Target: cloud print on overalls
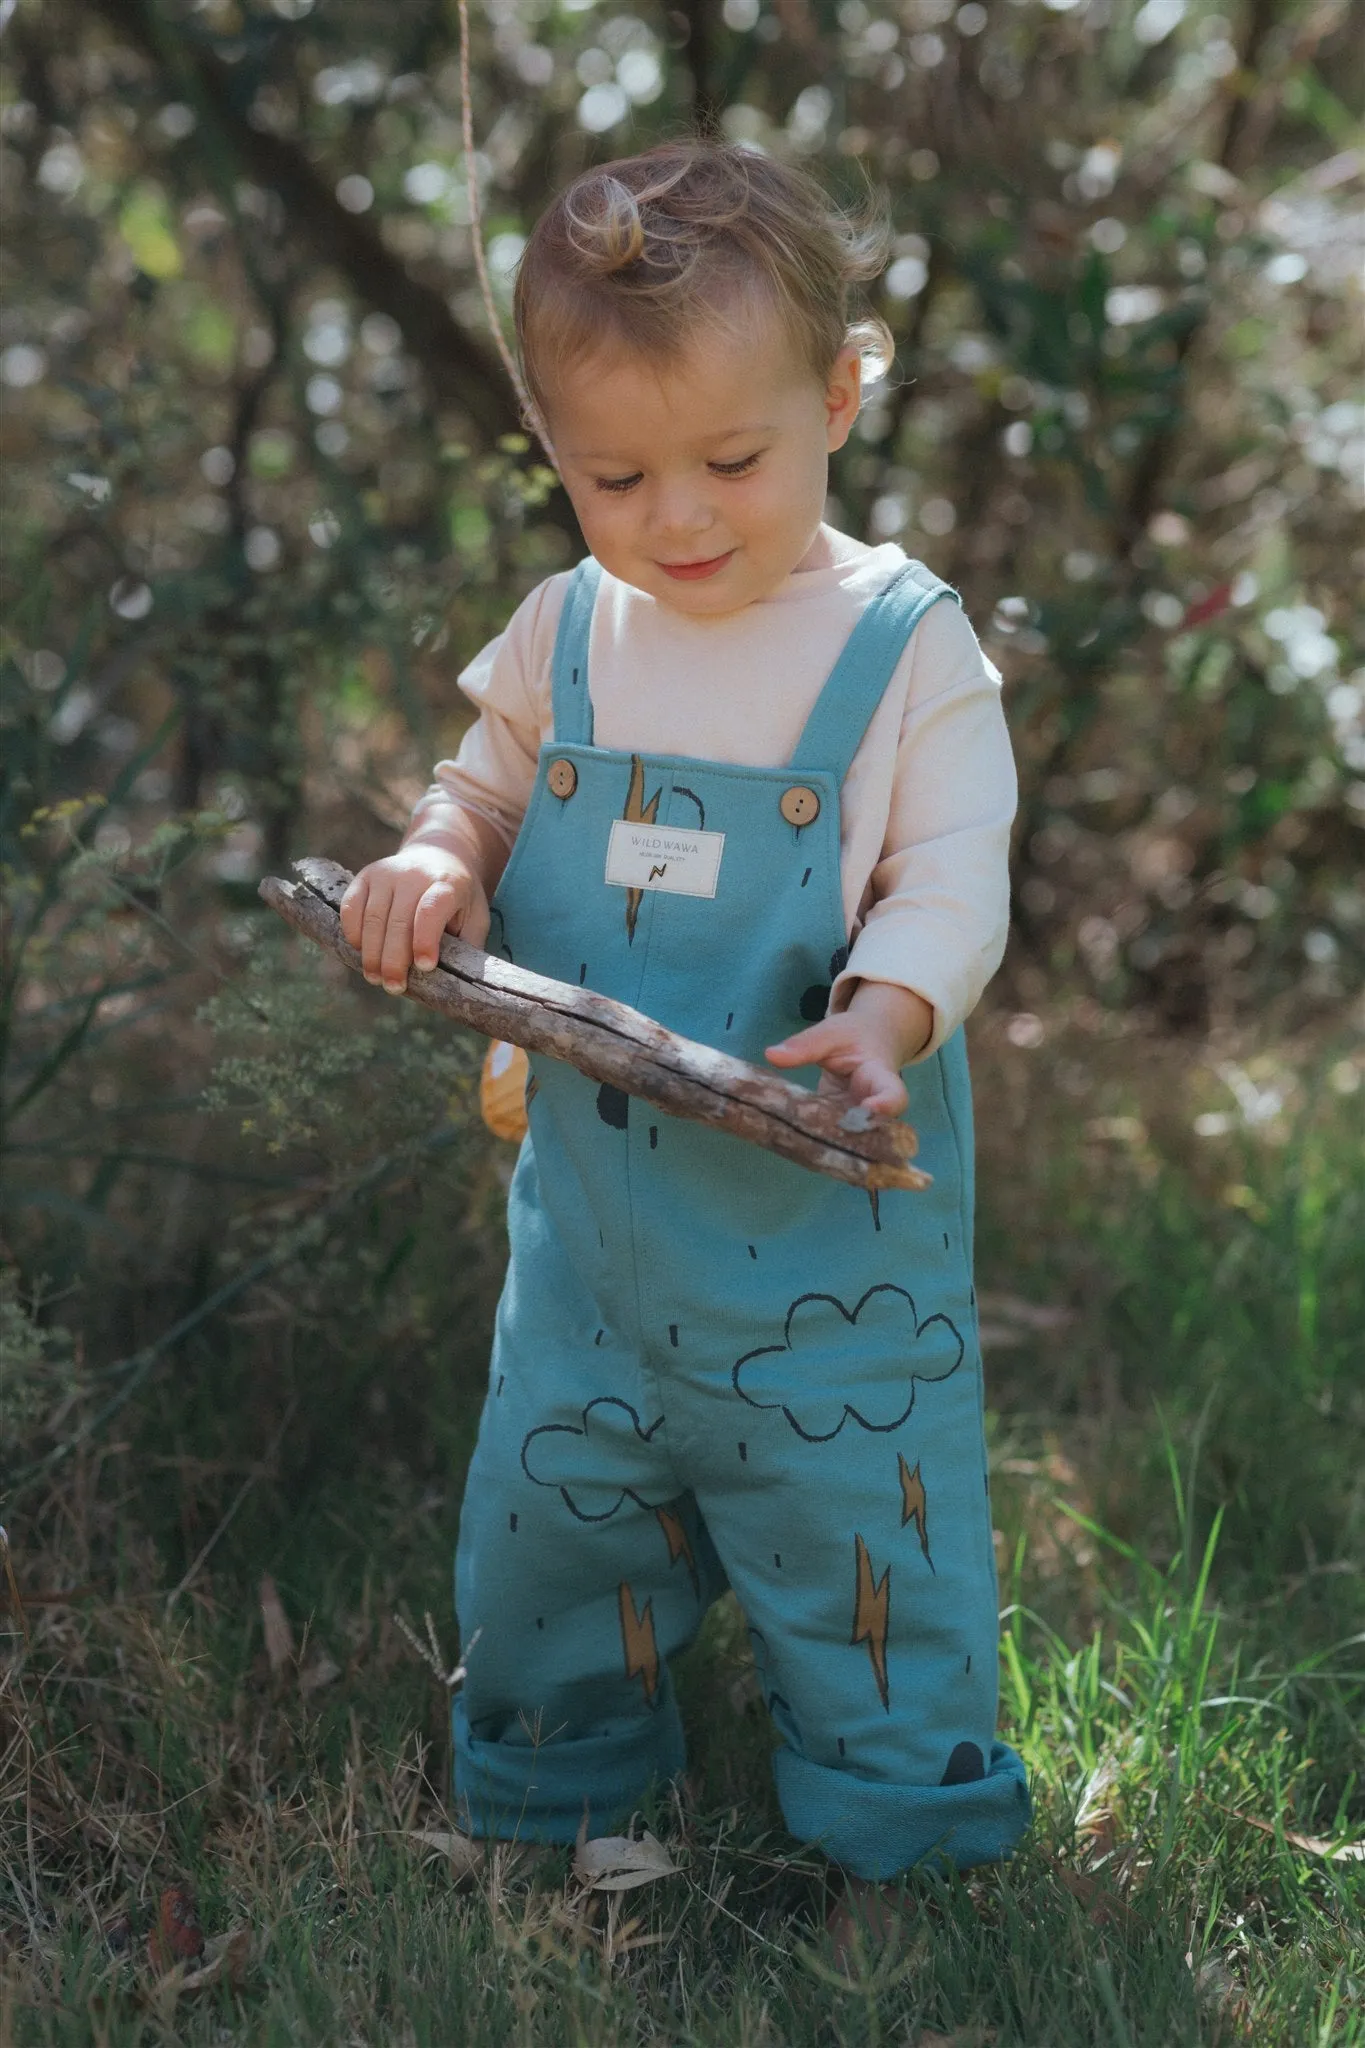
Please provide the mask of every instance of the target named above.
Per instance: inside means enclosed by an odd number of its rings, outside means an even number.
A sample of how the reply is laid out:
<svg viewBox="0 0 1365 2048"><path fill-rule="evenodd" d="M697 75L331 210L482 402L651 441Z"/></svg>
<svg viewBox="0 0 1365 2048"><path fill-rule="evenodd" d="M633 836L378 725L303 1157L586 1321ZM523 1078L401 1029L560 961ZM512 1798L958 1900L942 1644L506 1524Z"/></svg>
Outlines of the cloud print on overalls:
<svg viewBox="0 0 1365 2048"><path fill-rule="evenodd" d="M809 1293L799 1296L786 1311L784 1342L750 1351L736 1362L732 1375L735 1391L754 1409L780 1409L793 1431L807 1442L825 1442L837 1437L848 1421L867 1431L882 1433L897 1429L909 1418L915 1404L916 1384L943 1381L959 1368L965 1352L964 1340L953 1321L940 1311L920 1321L913 1296L893 1283L881 1283L868 1289L851 1309L833 1294ZM879 1385L862 1390L858 1405L841 1399L835 1390L846 1378L850 1331L854 1326L885 1356L899 1363Z"/></svg>
<svg viewBox="0 0 1365 2048"><path fill-rule="evenodd" d="M569 1424L545 1424L530 1431L522 1443L521 1462L527 1477L537 1485L558 1490L570 1511L582 1522L603 1522L615 1515L627 1498L644 1510L655 1512L676 1497L676 1485L658 1501L649 1500L630 1487L603 1485L603 1475L619 1457L627 1429L641 1446L647 1446L664 1421L662 1414L645 1426L633 1405L616 1396L598 1396L582 1410L582 1427ZM609 1506L591 1505L610 1494L615 1494Z"/></svg>

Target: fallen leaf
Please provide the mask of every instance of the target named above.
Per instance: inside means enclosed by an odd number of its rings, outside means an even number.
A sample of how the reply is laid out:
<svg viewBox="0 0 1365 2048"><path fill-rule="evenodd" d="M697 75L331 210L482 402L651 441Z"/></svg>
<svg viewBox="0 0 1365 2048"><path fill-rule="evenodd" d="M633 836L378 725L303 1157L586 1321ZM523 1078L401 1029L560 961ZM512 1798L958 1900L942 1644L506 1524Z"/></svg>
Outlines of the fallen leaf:
<svg viewBox="0 0 1365 2048"><path fill-rule="evenodd" d="M409 1840L427 1849L440 1853L448 1859L454 1876L460 1881L482 1871L486 1856L485 1844L457 1831L421 1829L410 1831Z"/></svg>
<svg viewBox="0 0 1365 2048"><path fill-rule="evenodd" d="M327 1652L319 1650L301 1670L299 1677L300 1692L306 1695L325 1688L341 1676L341 1668Z"/></svg>
<svg viewBox="0 0 1365 2048"><path fill-rule="evenodd" d="M573 1874L590 1891L623 1892L680 1873L662 1844L646 1829L638 1839L627 1836L612 1836L589 1839L580 1837L573 1859Z"/></svg>
<svg viewBox="0 0 1365 2048"><path fill-rule="evenodd" d="M1282 1838L1288 1845L1309 1854L1333 1861L1365 1861L1365 1839L1335 1845L1324 1838L1306 1835L1239 1811L1201 1794L1205 1802L1226 1815L1261 1833L1276 1839Z"/></svg>
<svg viewBox="0 0 1365 2048"><path fill-rule="evenodd" d="M1286 1831L1285 1838L1289 1844L1307 1853L1319 1856L1331 1861L1365 1861L1365 1839L1333 1845L1320 1838L1302 1835L1292 1831Z"/></svg>
<svg viewBox="0 0 1365 2048"><path fill-rule="evenodd" d="M1088 1919L1097 1927L1128 1925L1133 1917L1132 1910L1125 1899L1101 1876L1073 1869L1054 1862L1053 1869L1060 1883L1082 1907Z"/></svg>
<svg viewBox="0 0 1365 2048"><path fill-rule="evenodd" d="M266 1654L271 1674L277 1676L294 1661L295 1649L292 1630L272 1576L266 1572L260 1579L258 1593L263 1625Z"/></svg>
<svg viewBox="0 0 1365 2048"><path fill-rule="evenodd" d="M163 1973L182 1963L196 1961L205 1951L205 1937L199 1921L193 1893L187 1885L179 1884L165 1888L160 1895L157 1922L149 1937L149 1956L154 1968Z"/></svg>
<svg viewBox="0 0 1365 2048"><path fill-rule="evenodd" d="M235 1989L241 1987L249 1957L251 1932L243 1926L211 1938L206 1944L201 1963L196 1967L188 1970L181 1976L178 1988L181 1993L190 1994L206 1990L221 1981L226 1981Z"/></svg>
<svg viewBox="0 0 1365 2048"><path fill-rule="evenodd" d="M1117 1819L1111 1811L1099 1809L1078 1819L1075 1826L1075 1833L1085 1844L1091 1863L1096 1864L1111 1860L1120 1848Z"/></svg>

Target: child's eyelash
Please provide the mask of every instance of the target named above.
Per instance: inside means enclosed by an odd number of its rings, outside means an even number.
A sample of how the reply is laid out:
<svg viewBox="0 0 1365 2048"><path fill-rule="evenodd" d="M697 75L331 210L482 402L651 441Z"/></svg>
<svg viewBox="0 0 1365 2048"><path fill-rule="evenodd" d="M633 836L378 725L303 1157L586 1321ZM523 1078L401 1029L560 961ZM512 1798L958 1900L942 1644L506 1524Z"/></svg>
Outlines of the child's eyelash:
<svg viewBox="0 0 1365 2048"><path fill-rule="evenodd" d="M728 463L712 463L708 465L714 474L727 478L741 477L753 470L760 458L760 450L736 462ZM624 477L594 479L595 487L601 491L619 494L630 491L641 480L642 474L638 472Z"/></svg>

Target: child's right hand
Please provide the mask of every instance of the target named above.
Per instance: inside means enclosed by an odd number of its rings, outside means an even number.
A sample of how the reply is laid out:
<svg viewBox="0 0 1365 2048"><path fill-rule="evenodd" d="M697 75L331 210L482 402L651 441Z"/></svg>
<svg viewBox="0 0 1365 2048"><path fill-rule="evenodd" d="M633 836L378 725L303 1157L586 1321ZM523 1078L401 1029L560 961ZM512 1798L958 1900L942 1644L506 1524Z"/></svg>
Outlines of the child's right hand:
<svg viewBox="0 0 1365 2048"><path fill-rule="evenodd" d="M411 964L427 972L437 965L441 935L447 929L474 946L484 943L490 923L488 900L482 882L463 857L436 845L413 842L358 872L339 905L344 938L360 953L365 979L393 994L403 994Z"/></svg>

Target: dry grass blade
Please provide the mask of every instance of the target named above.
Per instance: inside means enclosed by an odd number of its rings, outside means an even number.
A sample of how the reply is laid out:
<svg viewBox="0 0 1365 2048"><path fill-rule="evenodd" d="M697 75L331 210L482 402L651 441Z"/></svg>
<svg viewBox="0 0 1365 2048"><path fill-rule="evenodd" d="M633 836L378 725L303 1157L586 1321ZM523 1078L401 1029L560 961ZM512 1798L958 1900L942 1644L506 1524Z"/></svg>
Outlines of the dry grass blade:
<svg viewBox="0 0 1365 2048"><path fill-rule="evenodd" d="M341 1668L325 1650L318 1650L300 1670L299 1687L302 1694L308 1695L333 1683L342 1675Z"/></svg>
<svg viewBox="0 0 1365 2048"><path fill-rule="evenodd" d="M278 1676L294 1662L295 1647L292 1629L272 1575L266 1572L261 1577L258 1590L267 1659L272 1676Z"/></svg>
<svg viewBox="0 0 1365 2048"><path fill-rule="evenodd" d="M646 1830L639 1837L613 1836L590 1839L581 1836L573 1858L573 1875L587 1890L614 1893L634 1889L680 1873L664 1846Z"/></svg>
<svg viewBox="0 0 1365 2048"><path fill-rule="evenodd" d="M463 1880L477 1875L483 1868L486 1853L484 1844L467 1835L451 1830L420 1829L410 1831L408 1839L421 1847L445 1856L456 1879Z"/></svg>

